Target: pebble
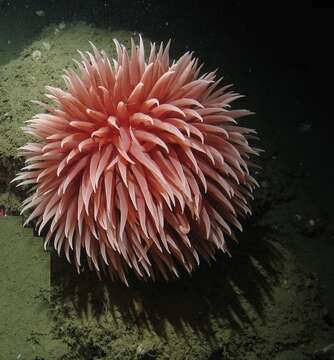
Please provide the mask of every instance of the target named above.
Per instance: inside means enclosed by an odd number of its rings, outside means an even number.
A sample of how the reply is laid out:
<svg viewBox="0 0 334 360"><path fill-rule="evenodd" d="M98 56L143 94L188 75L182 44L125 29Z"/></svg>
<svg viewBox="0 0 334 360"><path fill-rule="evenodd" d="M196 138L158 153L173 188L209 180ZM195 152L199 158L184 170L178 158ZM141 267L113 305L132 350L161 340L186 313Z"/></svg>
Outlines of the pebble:
<svg viewBox="0 0 334 360"><path fill-rule="evenodd" d="M312 219L311 218L308 222L309 226L313 227L315 225L315 221Z"/></svg>
<svg viewBox="0 0 334 360"><path fill-rule="evenodd" d="M52 48L51 47L50 43L47 42L43 42L42 44L44 48L48 51Z"/></svg>
<svg viewBox="0 0 334 360"><path fill-rule="evenodd" d="M144 311L144 307L143 303L141 299L133 299L133 306L137 316L139 316L143 315Z"/></svg>
<svg viewBox="0 0 334 360"><path fill-rule="evenodd" d="M61 22L58 26L59 29L62 30L66 28L66 24L63 22Z"/></svg>
<svg viewBox="0 0 334 360"><path fill-rule="evenodd" d="M298 131L302 133L306 132L310 132L312 129L312 123L310 122L303 122L305 123L301 123L298 127Z"/></svg>
<svg viewBox="0 0 334 360"><path fill-rule="evenodd" d="M268 182L264 180L264 181L261 182L261 187L266 188L268 188Z"/></svg>
<svg viewBox="0 0 334 360"><path fill-rule="evenodd" d="M40 17L44 17L45 15L45 11L43 10L37 10L35 13L36 15Z"/></svg>
<svg viewBox="0 0 334 360"><path fill-rule="evenodd" d="M35 50L34 52L33 50L32 57L34 60L40 60L42 55L41 51L37 50Z"/></svg>
<svg viewBox="0 0 334 360"><path fill-rule="evenodd" d="M2 120L10 116L10 114L11 113L7 112L3 114L0 114L0 120Z"/></svg>
<svg viewBox="0 0 334 360"><path fill-rule="evenodd" d="M298 214L296 214L295 217L297 221L300 221L302 218L302 216Z"/></svg>
<svg viewBox="0 0 334 360"><path fill-rule="evenodd" d="M289 288L289 284L287 280L285 278L282 283L283 288Z"/></svg>

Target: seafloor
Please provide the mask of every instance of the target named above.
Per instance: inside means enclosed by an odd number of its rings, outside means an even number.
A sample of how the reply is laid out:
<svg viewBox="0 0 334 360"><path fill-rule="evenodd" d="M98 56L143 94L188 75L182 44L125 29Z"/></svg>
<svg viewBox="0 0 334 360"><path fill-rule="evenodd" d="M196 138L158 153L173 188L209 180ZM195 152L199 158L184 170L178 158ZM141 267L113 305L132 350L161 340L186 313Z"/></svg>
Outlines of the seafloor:
<svg viewBox="0 0 334 360"><path fill-rule="evenodd" d="M5 205L9 216L0 218L0 359L66 360L96 359L274 359L288 360L311 359L313 353L334 341L333 304L334 286L332 261L334 250L334 233L330 181L324 181L322 176L333 177L326 167L326 159L321 155L322 162L313 160L320 155L313 149L325 149L327 145L302 116L300 107L287 97L284 109L276 95L282 83L251 57L247 66L238 58L240 51L234 48L228 36L217 41L216 54L227 51L223 71L228 73L227 80L232 79L252 94L241 103L258 114L246 120L248 126L258 128L261 138L261 145L266 151L259 161L263 169L256 175L262 187L255 194L254 215L245 226L239 245L232 249L232 260L221 255L211 267L204 265L190 277L185 275L180 281L145 283L132 279L130 289L116 282L98 281L93 274L85 273L78 277L70 266L52 252L43 252L41 238L33 235L32 229L22 227L21 217L17 216L21 193L9 184L20 163L15 150L26 141L20 129L24 121L40 109L29 100L42 98L45 84L61 85L62 69L72 65L72 58L77 57L76 49L88 50L90 40L113 56L112 38L116 37L126 45L135 33L128 26L104 29L84 22L64 21L52 13L54 22L50 24L48 10L40 17L34 12L39 9L27 6L21 9L1 8L0 35L0 205ZM175 38L175 53L196 45ZM199 41L200 54L209 64L210 56L205 57L205 46ZM159 35L143 33L146 40L159 40ZM168 33L168 21L161 25L167 28L160 32Z"/></svg>

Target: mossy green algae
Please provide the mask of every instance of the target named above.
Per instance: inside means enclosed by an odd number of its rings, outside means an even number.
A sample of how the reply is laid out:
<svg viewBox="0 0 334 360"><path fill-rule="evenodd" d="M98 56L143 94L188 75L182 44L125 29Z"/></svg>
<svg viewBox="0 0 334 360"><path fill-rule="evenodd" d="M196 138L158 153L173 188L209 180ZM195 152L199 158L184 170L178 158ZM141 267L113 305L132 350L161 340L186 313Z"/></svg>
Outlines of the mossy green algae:
<svg viewBox="0 0 334 360"><path fill-rule="evenodd" d="M6 216L0 218L0 323L0 359L15 359L30 360L38 357L50 360L59 358L66 351L66 347L61 342L54 339L51 333L51 317L48 306L44 299L50 293L50 256L43 251L41 238L33 236L32 229L22 227L21 217Z"/></svg>
<svg viewBox="0 0 334 360"><path fill-rule="evenodd" d="M60 30L56 25L49 26L39 35L37 39L24 49L19 56L0 68L0 157L9 157L15 155L18 147L23 145L28 139L19 128L36 113L44 110L31 103L31 100L47 100L43 95L47 85L65 87L62 78L64 68L74 67L73 58L80 58L77 49L84 51L91 50L90 40L99 48L103 48L111 56L116 55L112 39L116 38L127 46L133 33L122 31L113 31L101 30L83 23L77 24L71 24ZM41 56L33 57L34 51L39 51Z"/></svg>

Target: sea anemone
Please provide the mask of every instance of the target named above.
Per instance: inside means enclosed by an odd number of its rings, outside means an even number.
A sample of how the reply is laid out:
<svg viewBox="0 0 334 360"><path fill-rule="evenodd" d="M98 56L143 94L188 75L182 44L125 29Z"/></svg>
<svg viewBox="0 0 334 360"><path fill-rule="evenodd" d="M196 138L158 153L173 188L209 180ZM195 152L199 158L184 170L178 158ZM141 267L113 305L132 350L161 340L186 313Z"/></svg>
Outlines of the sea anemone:
<svg viewBox="0 0 334 360"><path fill-rule="evenodd" d="M75 61L79 71L65 70L64 80L67 90L48 86L46 97L52 101L53 105L36 102L48 111L33 116L22 130L40 140L20 147L20 154L25 158L26 164L14 181L20 181L19 185L31 185L29 196L23 203L22 213L30 209L26 224L33 219L40 234L45 229L45 246L51 241L59 254L63 248L69 262L73 260L79 272L82 266L82 255L86 255L89 266L97 271L106 270L112 277L116 275L127 284L126 276L130 267L138 277L149 278L161 273L166 280L170 275L179 276L179 271L183 268L190 272L204 259L210 261L218 249L229 254L227 243L230 238L235 239L234 228L242 230L239 219L250 213L248 202L257 183L249 172L249 167L254 165L249 159L250 155L259 153L247 141L254 137L255 131L238 125L237 119L250 114L248 110L231 108L230 103L242 96L229 90L230 86L219 87L220 80L216 80L215 72L202 74L198 59L188 52L172 63L169 54L170 43L157 49L155 44L151 44L149 57L145 57L144 45L141 37L137 46L131 39L131 53L115 39L117 59L110 60L104 51L100 51L92 44L93 52L81 53L81 62Z"/></svg>

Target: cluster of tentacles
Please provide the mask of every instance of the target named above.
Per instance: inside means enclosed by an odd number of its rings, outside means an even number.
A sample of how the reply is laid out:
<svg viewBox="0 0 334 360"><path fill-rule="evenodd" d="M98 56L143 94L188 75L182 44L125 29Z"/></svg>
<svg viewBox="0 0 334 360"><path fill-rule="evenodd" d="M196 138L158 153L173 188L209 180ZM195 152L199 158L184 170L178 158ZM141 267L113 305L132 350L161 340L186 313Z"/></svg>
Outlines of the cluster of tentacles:
<svg viewBox="0 0 334 360"><path fill-rule="evenodd" d="M215 71L200 75L201 66L191 53L186 53L176 61L170 62L169 45L157 48L152 43L149 56L145 57L143 42L141 38L138 46L133 41L130 53L115 40L117 59L110 60L105 53L92 45L93 53L80 53L82 62L76 62L79 73L67 69L64 76L67 90L47 86L47 96L55 105L40 104L48 111L35 115L22 130L40 139L22 147L20 153L26 159L26 165L14 180L23 185L30 185L30 195L23 203L23 212L31 209L27 222L35 219L38 230L47 229L45 244L52 242L59 253L64 249L67 259L74 262L79 271L83 254L87 255L89 265L99 273L103 268L127 283L126 274L130 267L140 277L154 277L159 271L166 279L171 273L177 276L181 264L190 273L202 258L210 261L217 249L228 252L226 238L234 237L233 228L241 229L240 218L250 213L248 201L257 182L249 173L250 155L259 153L247 143L255 134L254 130L239 126L236 120L251 113L246 110L233 110L229 104L241 95L228 90L229 86L219 87L220 80L215 80Z"/></svg>

